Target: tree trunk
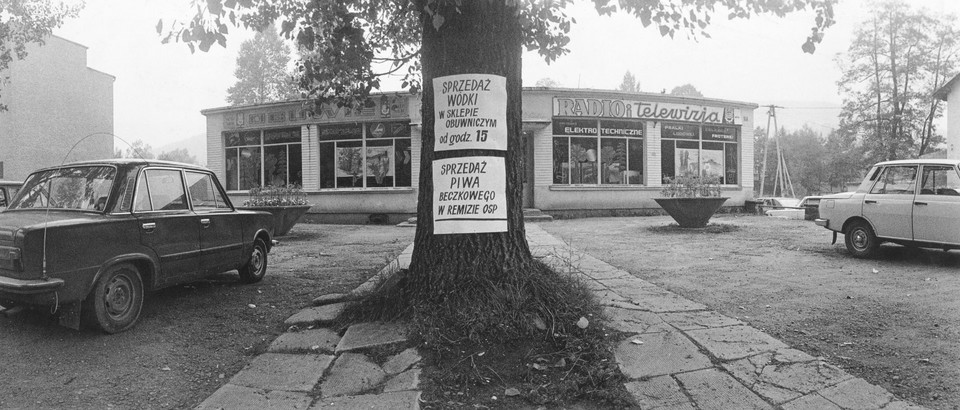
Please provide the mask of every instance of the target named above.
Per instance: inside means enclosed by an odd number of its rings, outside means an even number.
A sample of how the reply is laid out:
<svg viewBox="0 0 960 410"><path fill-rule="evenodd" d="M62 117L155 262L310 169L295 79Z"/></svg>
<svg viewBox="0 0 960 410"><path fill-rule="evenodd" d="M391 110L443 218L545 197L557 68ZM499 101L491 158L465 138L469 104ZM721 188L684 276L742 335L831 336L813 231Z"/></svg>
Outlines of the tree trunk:
<svg viewBox="0 0 960 410"><path fill-rule="evenodd" d="M408 277L408 290L434 300L444 297L449 288L481 283L499 283L509 276L523 274L533 261L526 241L522 213L522 166L523 156L521 104L521 64L522 38L515 8L505 5L505 1L464 1L459 6L459 11L444 10L442 22L438 30L435 26L436 18L428 13L422 13L423 38L421 55L423 78L422 111L422 149L415 245ZM465 156L486 156L505 157L506 173L506 188L507 232L462 234L434 234L433 160ZM435 108L433 78L468 73L491 74L506 77L507 109L508 151L479 150L435 151Z"/></svg>

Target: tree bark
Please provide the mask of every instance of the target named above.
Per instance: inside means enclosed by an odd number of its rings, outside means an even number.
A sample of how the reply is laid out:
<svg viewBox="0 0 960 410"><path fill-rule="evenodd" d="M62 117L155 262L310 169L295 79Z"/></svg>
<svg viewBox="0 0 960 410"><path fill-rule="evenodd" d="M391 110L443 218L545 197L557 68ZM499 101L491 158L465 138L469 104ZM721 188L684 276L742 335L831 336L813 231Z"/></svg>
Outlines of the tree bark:
<svg viewBox="0 0 960 410"><path fill-rule="evenodd" d="M522 38L515 8L505 5L506 1L462 1L458 11L442 10L443 20L439 29L435 27L436 19L429 13L422 13L423 38L421 55L423 79L422 112L422 152L420 169L417 228L413 255L408 276L408 289L424 297L442 299L450 288L482 283L499 283L514 275L522 275L533 261L525 236L522 212L522 166L523 156L521 102L521 66ZM433 160L465 156L505 156L508 232L469 234L433 234ZM468 73L492 74L506 77L508 151L474 150L450 151L435 151L434 123L435 119L433 78Z"/></svg>

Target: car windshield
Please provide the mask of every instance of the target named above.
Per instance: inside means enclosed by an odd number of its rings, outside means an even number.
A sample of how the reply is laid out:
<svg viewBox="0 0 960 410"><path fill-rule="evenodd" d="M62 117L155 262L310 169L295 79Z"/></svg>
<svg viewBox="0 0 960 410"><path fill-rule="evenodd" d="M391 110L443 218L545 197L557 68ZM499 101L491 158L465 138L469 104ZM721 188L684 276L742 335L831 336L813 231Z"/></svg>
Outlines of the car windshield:
<svg viewBox="0 0 960 410"><path fill-rule="evenodd" d="M8 209L65 209L89 211L103 211L115 177L116 171L113 167L105 166L79 166L42 171L30 175L10 205Z"/></svg>

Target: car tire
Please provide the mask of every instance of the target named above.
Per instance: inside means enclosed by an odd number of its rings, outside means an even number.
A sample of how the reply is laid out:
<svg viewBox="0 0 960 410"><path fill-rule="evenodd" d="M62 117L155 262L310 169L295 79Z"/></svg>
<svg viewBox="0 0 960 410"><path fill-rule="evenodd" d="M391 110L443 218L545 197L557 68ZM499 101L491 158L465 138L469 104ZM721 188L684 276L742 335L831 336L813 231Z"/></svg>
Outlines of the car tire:
<svg viewBox="0 0 960 410"><path fill-rule="evenodd" d="M870 258L876 255L880 245L880 240L877 238L869 224L864 221L859 221L854 223L848 228L844 234L845 238L845 244L847 249L854 257L861 258Z"/></svg>
<svg viewBox="0 0 960 410"><path fill-rule="evenodd" d="M83 302L82 310L91 322L105 332L112 334L124 331L132 327L137 321L141 311L144 298L144 287L139 270L133 264L120 264L111 267L98 279L90 293Z"/></svg>
<svg viewBox="0 0 960 410"><path fill-rule="evenodd" d="M254 241L253 249L246 263L239 269L240 280L245 283L255 283L261 281L266 274L267 264L267 248L265 242L259 238Z"/></svg>

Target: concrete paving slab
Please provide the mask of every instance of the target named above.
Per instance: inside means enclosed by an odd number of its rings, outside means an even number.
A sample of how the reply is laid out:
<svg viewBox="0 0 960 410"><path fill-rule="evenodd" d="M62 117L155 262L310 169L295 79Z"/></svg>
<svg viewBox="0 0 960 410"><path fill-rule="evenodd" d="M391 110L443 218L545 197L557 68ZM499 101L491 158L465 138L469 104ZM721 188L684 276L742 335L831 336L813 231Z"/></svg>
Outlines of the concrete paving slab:
<svg viewBox="0 0 960 410"><path fill-rule="evenodd" d="M912 403L901 401L894 401L889 404L882 409L885 410L926 410L926 408Z"/></svg>
<svg viewBox="0 0 960 410"><path fill-rule="evenodd" d="M816 393L813 393L808 395L800 397L790 402L786 403L780 407L784 410L843 410L838 406Z"/></svg>
<svg viewBox="0 0 960 410"><path fill-rule="evenodd" d="M622 296L630 298L632 303L638 306L639 309L660 313L690 311L699 311L709 309L705 305L695 302L673 293L659 288L650 288L644 287L639 290L629 289L625 291L617 290Z"/></svg>
<svg viewBox="0 0 960 410"><path fill-rule="evenodd" d="M232 378L230 383L235 385L268 390L278 390L308 392L312 390L322 376L325 370L333 360L333 356L325 355L265 353L255 358L250 365Z"/></svg>
<svg viewBox="0 0 960 410"><path fill-rule="evenodd" d="M319 306L350 301L353 297L351 295L342 293L333 293L320 296L312 300L314 306Z"/></svg>
<svg viewBox="0 0 960 410"><path fill-rule="evenodd" d="M382 368L387 374L394 375L407 370L412 366L420 362L422 358L419 354L416 348L409 348L398 354L391 357L383 364Z"/></svg>
<svg viewBox="0 0 960 410"><path fill-rule="evenodd" d="M854 410L879 409L895 400L894 396L886 390L878 386L869 383L862 379L857 378L853 378L839 384L819 391L820 395L844 409Z"/></svg>
<svg viewBox="0 0 960 410"><path fill-rule="evenodd" d="M332 304L314 307L304 309L288 318L284 321L285 325L291 326L295 325L302 326L306 326L318 324L329 324L336 320L348 304L346 302Z"/></svg>
<svg viewBox="0 0 960 410"><path fill-rule="evenodd" d="M644 333L669 332L674 330L655 313L607 306L603 310L608 320L607 325L612 328L622 332L643 334Z"/></svg>
<svg viewBox="0 0 960 410"><path fill-rule="evenodd" d="M732 375L761 396L777 404L781 404L816 391L835 385L852 377L841 369L817 359L802 352L791 349L787 349L773 353L766 353L722 364Z"/></svg>
<svg viewBox="0 0 960 410"><path fill-rule="evenodd" d="M318 400L310 409L312 410L316 409L355 410L359 409L370 410L416 410L420 408L419 402L420 396L420 392L416 391L403 391L386 393L355 396L348 396L325 399Z"/></svg>
<svg viewBox="0 0 960 410"><path fill-rule="evenodd" d="M691 330L740 325L745 325L743 322L723 315L713 311L690 311L686 312L665 313L660 316L664 321L681 330Z"/></svg>
<svg viewBox="0 0 960 410"><path fill-rule="evenodd" d="M622 372L630 379L636 379L677 373L713 367L707 356L703 355L693 343L679 332L649 333L648 334L628 337L619 344L615 352L615 358ZM633 343L633 339L639 339L644 343L640 344Z"/></svg>
<svg viewBox="0 0 960 410"><path fill-rule="evenodd" d="M421 369L411 369L394 376L385 383L383 390L384 393L390 392L414 390L419 388Z"/></svg>
<svg viewBox="0 0 960 410"><path fill-rule="evenodd" d="M765 352L771 352L789 347L782 342L754 328L747 326L728 326L730 327L712 328L686 331L686 334L707 350L713 356L726 361L739 359Z"/></svg>
<svg viewBox="0 0 960 410"><path fill-rule="evenodd" d="M700 410L723 410L736 409L740 410L757 409L774 409L768 403L738 382L730 375L716 369L707 369L689 373L683 373L676 376L686 392L691 396Z"/></svg>
<svg viewBox="0 0 960 410"><path fill-rule="evenodd" d="M625 384L625 388L636 400L640 408L646 410L696 410L696 408L691 400L683 391L674 378L668 375L657 377L642 381L633 381Z"/></svg>
<svg viewBox="0 0 960 410"><path fill-rule="evenodd" d="M268 352L277 353L333 353L340 339L339 335L331 329L325 328L311 329L298 332L291 332L282 334L269 345Z"/></svg>
<svg viewBox="0 0 960 410"><path fill-rule="evenodd" d="M372 389L382 383L386 375L379 366L374 363L365 355L356 353L344 353L337 358L321 385L321 397L330 397L355 395Z"/></svg>
<svg viewBox="0 0 960 410"><path fill-rule="evenodd" d="M393 344L402 343L407 340L405 333L405 326L401 324L389 322L370 322L357 324L350 326L337 345L336 352L339 353L358 350L378 346L385 346Z"/></svg>
<svg viewBox="0 0 960 410"><path fill-rule="evenodd" d="M309 408L312 398L305 393L291 392L275 390L265 390L246 387L230 384L226 384L215 392L194 409L199 410L218 410L222 409L249 410L274 409L279 410L301 410Z"/></svg>

